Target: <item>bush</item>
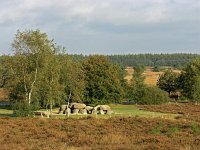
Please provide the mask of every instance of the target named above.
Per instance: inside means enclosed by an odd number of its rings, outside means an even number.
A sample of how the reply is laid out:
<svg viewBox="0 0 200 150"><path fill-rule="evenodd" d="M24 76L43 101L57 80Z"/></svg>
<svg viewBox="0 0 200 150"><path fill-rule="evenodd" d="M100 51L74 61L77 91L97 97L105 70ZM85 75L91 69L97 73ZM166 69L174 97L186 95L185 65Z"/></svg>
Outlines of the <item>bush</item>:
<svg viewBox="0 0 200 150"><path fill-rule="evenodd" d="M143 104L160 104L168 102L169 100L168 94L164 91L156 87L146 87L143 92L143 94L140 99L137 100L138 103Z"/></svg>
<svg viewBox="0 0 200 150"><path fill-rule="evenodd" d="M198 135L200 134L200 126L198 124L194 123L191 125L191 127L193 134Z"/></svg>
<svg viewBox="0 0 200 150"><path fill-rule="evenodd" d="M13 104L12 105L13 112L16 116L20 117L24 117L33 116L34 114L33 112L38 109L37 105L33 104L29 105L28 103L21 102L17 102Z"/></svg>

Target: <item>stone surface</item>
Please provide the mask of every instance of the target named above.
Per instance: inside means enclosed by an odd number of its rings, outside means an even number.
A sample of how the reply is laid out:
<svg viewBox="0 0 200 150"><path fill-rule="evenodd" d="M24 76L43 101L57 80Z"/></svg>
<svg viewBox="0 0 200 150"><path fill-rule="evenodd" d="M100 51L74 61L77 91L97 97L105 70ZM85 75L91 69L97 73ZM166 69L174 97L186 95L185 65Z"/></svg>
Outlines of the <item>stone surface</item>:
<svg viewBox="0 0 200 150"><path fill-rule="evenodd" d="M106 105L100 105L100 110L106 111L110 111L111 110L110 106Z"/></svg>
<svg viewBox="0 0 200 150"><path fill-rule="evenodd" d="M73 103L71 107L71 109L83 109L87 106L85 104L79 103Z"/></svg>
<svg viewBox="0 0 200 150"><path fill-rule="evenodd" d="M104 115L105 114L103 110L101 110L100 109L99 114Z"/></svg>
<svg viewBox="0 0 200 150"><path fill-rule="evenodd" d="M81 109L80 108L79 113L85 115L87 114L87 110L85 109Z"/></svg>
<svg viewBox="0 0 200 150"><path fill-rule="evenodd" d="M73 114L78 114L79 110L80 109L73 109Z"/></svg>

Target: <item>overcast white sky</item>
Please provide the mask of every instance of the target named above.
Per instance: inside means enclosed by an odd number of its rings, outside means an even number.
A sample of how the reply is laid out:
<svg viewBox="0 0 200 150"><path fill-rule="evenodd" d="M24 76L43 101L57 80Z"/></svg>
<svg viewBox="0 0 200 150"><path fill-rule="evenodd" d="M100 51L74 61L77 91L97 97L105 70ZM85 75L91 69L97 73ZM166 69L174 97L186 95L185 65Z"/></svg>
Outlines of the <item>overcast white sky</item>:
<svg viewBox="0 0 200 150"><path fill-rule="evenodd" d="M75 53L92 54L96 53L101 54L116 54L139 53L194 53L200 53L200 0L0 0L0 54L7 54L11 53L11 44L18 28L22 31L26 29L39 29L43 32L45 32L60 45L66 47L68 53Z"/></svg>

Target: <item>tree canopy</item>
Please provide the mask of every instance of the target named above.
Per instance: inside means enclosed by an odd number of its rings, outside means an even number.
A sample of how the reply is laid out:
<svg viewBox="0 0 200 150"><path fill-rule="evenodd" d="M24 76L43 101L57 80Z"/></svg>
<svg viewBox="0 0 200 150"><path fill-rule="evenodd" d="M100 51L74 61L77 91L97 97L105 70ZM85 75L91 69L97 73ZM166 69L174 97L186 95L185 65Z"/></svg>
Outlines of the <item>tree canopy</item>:
<svg viewBox="0 0 200 150"><path fill-rule="evenodd" d="M109 62L108 58L104 56L100 55L96 55L88 57L85 61L84 60L83 66L85 74L86 87L85 88L85 98L87 102L92 103L103 103L118 102L121 100L123 92L122 84L121 80L122 81L124 77L121 73L121 69L117 66Z"/></svg>

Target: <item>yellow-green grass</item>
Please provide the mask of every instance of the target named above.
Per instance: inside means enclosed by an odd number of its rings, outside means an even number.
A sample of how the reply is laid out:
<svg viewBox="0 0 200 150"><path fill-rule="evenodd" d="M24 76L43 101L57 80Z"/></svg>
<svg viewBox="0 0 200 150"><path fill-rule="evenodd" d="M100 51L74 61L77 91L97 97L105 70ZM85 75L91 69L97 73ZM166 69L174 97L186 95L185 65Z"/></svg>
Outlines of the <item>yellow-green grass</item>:
<svg viewBox="0 0 200 150"><path fill-rule="evenodd" d="M110 106L113 112L113 114L109 115L90 115L92 114L86 115L70 115L69 117L72 118L80 118L87 117L104 118L108 118L117 116L122 117L134 117L136 116L141 117L152 118L161 117L159 118L173 119L177 116L178 116L177 114L161 113L157 112L153 112L141 110L136 106L138 105L129 105L115 104L111 104ZM5 116L9 117L13 117L13 111L8 108L4 107L6 108L0 108L0 117L5 117ZM52 118L56 118L63 119L67 118L69 116L67 116L63 114L57 114L58 110L58 108L54 108L56 109L53 109L53 114ZM41 109L40 112L44 112L46 111L45 109ZM37 116L40 117L42 116Z"/></svg>
<svg viewBox="0 0 200 150"><path fill-rule="evenodd" d="M1 106L0 109L0 117L13 117L14 116L13 113L13 109L12 111L9 107Z"/></svg>
<svg viewBox="0 0 200 150"><path fill-rule="evenodd" d="M164 118L173 119L177 116L178 116L177 114L161 113L157 112L153 112L141 110L136 106L138 105L126 105L116 104L114 105L110 105L112 109L113 110L115 115L120 116L136 116L143 117L152 118L159 117Z"/></svg>

